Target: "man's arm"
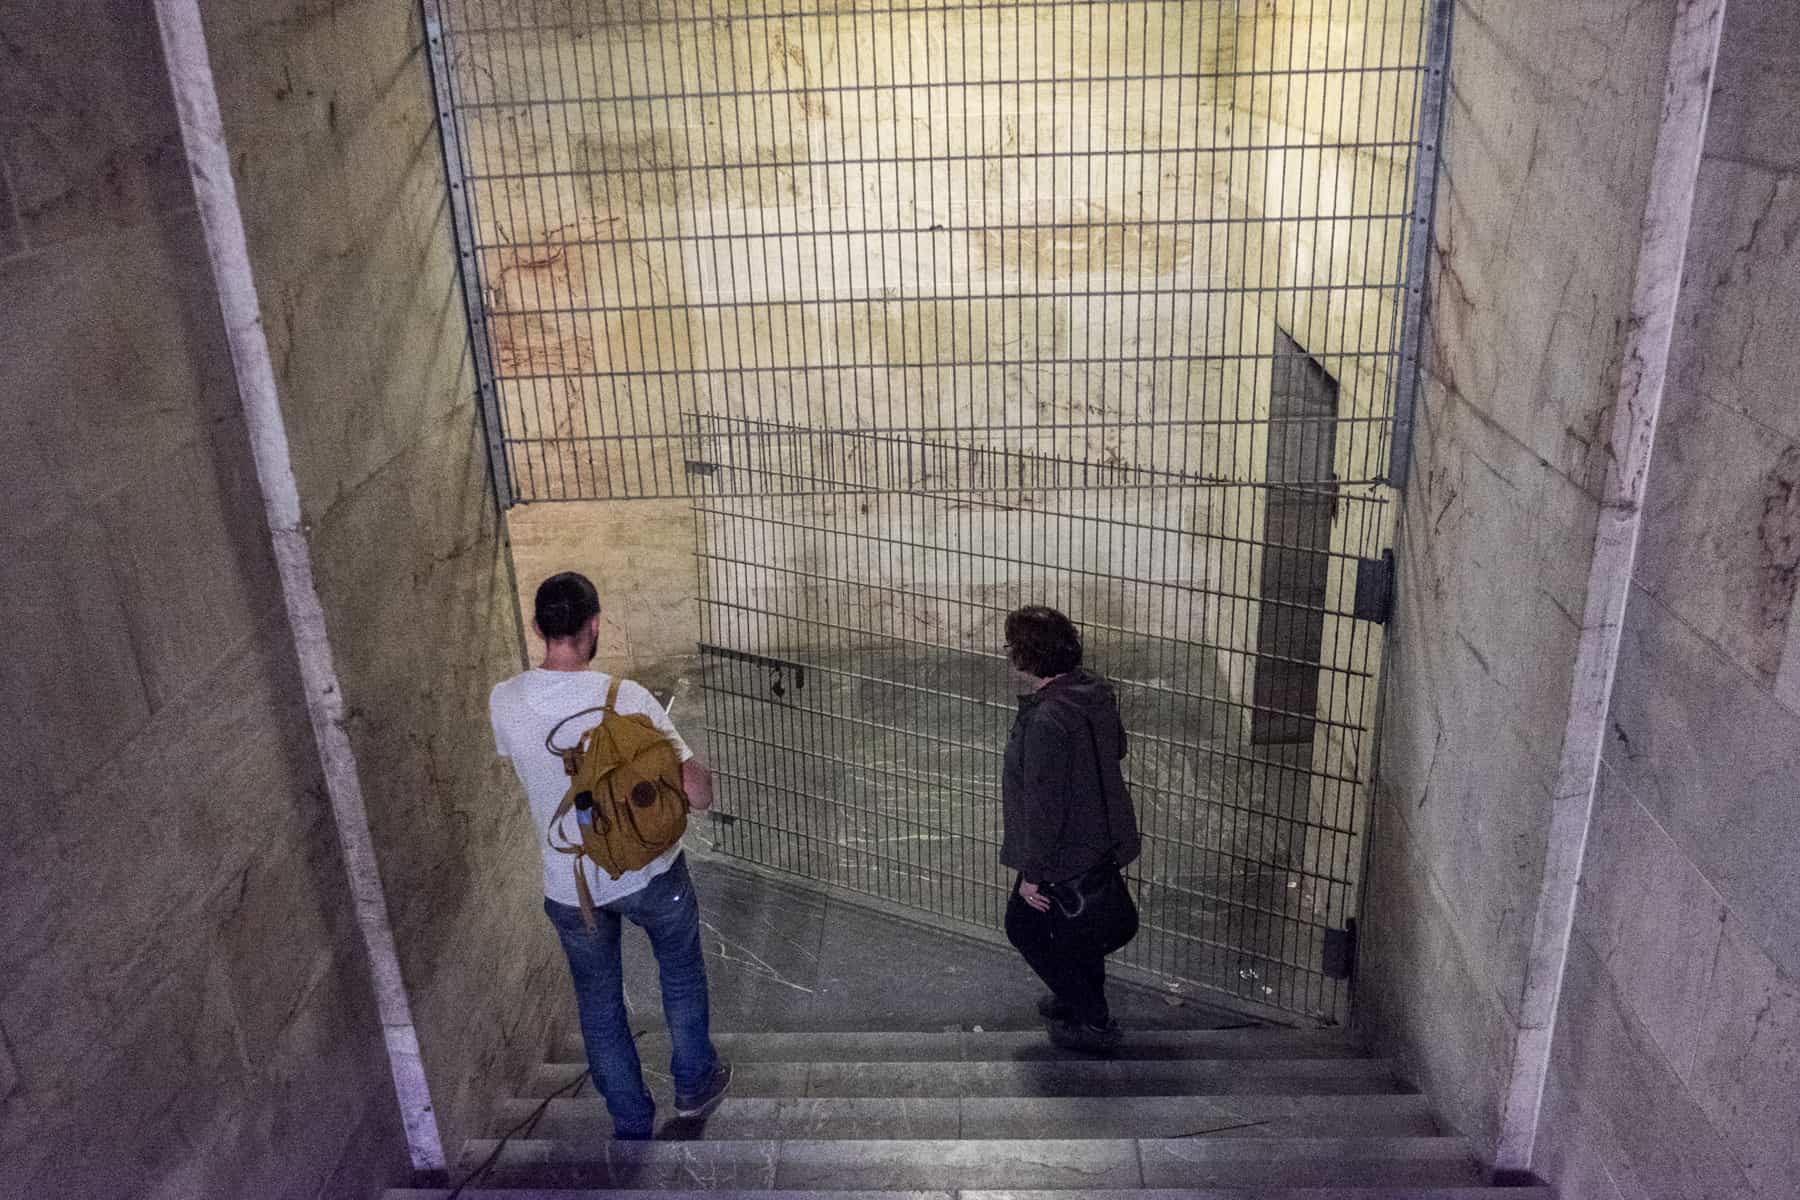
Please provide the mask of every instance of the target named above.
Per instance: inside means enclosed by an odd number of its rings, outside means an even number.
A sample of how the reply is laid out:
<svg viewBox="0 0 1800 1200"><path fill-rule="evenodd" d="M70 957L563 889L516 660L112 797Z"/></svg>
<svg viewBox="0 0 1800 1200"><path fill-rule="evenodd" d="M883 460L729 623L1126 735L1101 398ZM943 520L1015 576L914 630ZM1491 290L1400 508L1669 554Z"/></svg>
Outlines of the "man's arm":
<svg viewBox="0 0 1800 1200"><path fill-rule="evenodd" d="M648 716L656 727L674 746L680 759L682 785L692 811L705 811L713 806L715 799L714 778L712 772L694 756L693 752L679 733L665 709L648 689L632 681L629 685L633 690L632 710ZM622 691L621 712L625 710Z"/></svg>
<svg viewBox="0 0 1800 1200"><path fill-rule="evenodd" d="M711 808L715 800L713 773L696 758L690 758L681 763L682 783L692 811L705 811Z"/></svg>

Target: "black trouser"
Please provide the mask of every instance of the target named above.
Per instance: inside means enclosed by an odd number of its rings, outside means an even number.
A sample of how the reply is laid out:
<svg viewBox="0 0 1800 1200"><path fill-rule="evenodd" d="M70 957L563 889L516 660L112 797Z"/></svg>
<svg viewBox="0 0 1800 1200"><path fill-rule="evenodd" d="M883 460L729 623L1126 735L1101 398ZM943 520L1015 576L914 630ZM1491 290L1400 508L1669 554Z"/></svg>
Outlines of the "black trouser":
<svg viewBox="0 0 1800 1200"><path fill-rule="evenodd" d="M1010 941L1054 995L1080 1022L1101 1028L1109 1023L1110 1015L1105 995L1105 957L1112 949L1124 943L1136 929L1136 912L1129 909L1091 912L1071 922L1053 906L1048 913L1031 908L1018 893L1016 880L1005 916L1005 930Z"/></svg>

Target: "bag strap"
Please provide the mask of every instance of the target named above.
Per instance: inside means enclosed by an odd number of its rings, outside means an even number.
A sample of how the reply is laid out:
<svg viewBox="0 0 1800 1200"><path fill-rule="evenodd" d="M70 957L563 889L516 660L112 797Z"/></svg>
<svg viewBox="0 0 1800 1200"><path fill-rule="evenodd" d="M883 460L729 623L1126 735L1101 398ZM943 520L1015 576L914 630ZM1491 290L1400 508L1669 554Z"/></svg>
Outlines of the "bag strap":
<svg viewBox="0 0 1800 1200"><path fill-rule="evenodd" d="M577 889L579 906L584 923L590 930L597 927L594 902L585 873L582 869L582 859L578 856L571 862Z"/></svg>
<svg viewBox="0 0 1800 1200"><path fill-rule="evenodd" d="M579 750L579 738L575 746L559 747L554 742L555 736L566 724L580 717L598 712L604 715L608 709L604 707L588 707L569 715L556 723L546 735L545 748L551 753L563 759L568 774L573 775L575 770L572 758ZM609 703L612 698L609 692Z"/></svg>
<svg viewBox="0 0 1800 1200"><path fill-rule="evenodd" d="M605 702L601 710L605 714L612 714L615 710L617 698L622 681L620 677L615 675L611 678Z"/></svg>

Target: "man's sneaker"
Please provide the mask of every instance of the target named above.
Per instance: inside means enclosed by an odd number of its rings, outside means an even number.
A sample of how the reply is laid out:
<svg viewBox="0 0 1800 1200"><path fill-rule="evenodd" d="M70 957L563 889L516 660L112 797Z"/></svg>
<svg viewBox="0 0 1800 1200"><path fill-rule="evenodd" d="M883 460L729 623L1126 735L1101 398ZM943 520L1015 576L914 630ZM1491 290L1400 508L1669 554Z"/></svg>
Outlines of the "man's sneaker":
<svg viewBox="0 0 1800 1200"><path fill-rule="evenodd" d="M1059 1048L1099 1055L1109 1055L1117 1051L1122 1043L1123 1037L1122 1031L1116 1021L1109 1021L1104 1027L1066 1020L1051 1020L1048 1026L1050 1041Z"/></svg>
<svg viewBox="0 0 1800 1200"><path fill-rule="evenodd" d="M676 1115L680 1118L687 1119L702 1117L713 1111L723 1099L732 1079L732 1065L727 1059L719 1058L711 1081L699 1091L689 1096L677 1096L675 1104Z"/></svg>
<svg viewBox="0 0 1800 1200"><path fill-rule="evenodd" d="M1073 1016L1072 1012L1067 1005L1058 999L1054 993L1046 992L1037 1000L1037 1011L1042 1018L1047 1021L1067 1021Z"/></svg>

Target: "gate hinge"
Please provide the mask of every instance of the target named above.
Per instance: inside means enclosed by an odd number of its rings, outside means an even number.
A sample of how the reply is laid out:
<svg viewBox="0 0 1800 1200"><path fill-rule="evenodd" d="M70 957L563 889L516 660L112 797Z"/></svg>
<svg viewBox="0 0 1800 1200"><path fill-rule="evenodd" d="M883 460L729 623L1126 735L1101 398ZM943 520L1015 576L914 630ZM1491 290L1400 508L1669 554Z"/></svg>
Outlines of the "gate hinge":
<svg viewBox="0 0 1800 1200"><path fill-rule="evenodd" d="M1356 618L1386 625L1392 616L1394 593L1394 555L1391 549L1383 550L1380 559L1358 559L1353 613Z"/></svg>
<svg viewBox="0 0 1800 1200"><path fill-rule="evenodd" d="M1357 949L1357 924L1355 918L1349 918L1344 929L1327 929L1324 933L1321 958L1321 972L1328 978L1343 980L1351 977L1355 965Z"/></svg>

